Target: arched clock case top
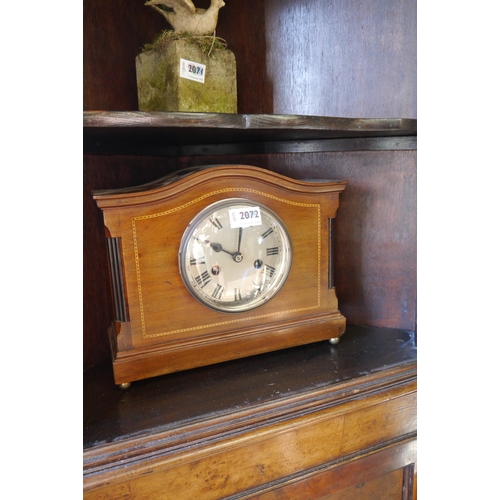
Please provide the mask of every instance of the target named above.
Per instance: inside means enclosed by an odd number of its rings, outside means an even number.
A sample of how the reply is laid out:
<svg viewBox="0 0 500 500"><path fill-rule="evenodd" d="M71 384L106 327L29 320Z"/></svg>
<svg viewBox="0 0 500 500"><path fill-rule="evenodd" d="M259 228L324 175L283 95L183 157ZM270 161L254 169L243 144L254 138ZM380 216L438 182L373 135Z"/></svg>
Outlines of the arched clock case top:
<svg viewBox="0 0 500 500"><path fill-rule="evenodd" d="M339 311L335 288L330 279L332 226L339 204L339 194L345 189L346 181L305 181L292 179L257 167L242 165L219 165L178 172L150 184L127 189L94 191L94 199L102 211L108 246L111 288L115 318L109 329L115 381L119 384L181 370L341 336L347 321Z"/></svg>

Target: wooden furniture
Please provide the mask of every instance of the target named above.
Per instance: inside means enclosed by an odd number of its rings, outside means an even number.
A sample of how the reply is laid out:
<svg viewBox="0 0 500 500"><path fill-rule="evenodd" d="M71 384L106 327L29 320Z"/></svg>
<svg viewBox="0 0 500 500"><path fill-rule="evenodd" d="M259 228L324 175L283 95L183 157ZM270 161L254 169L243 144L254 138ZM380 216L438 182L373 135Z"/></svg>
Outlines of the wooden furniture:
<svg viewBox="0 0 500 500"><path fill-rule="evenodd" d="M362 6L353 0L305 3L286 0L242 2L227 1L220 13L217 34L227 41L238 63L238 115L138 113L134 61L139 49L164 27L161 17L140 3L131 2L120 10L112 0L84 0L84 185L84 498L152 498L331 498L335 499L416 498L416 119L416 1L378 0ZM254 165L297 179L315 178L348 180L336 219L333 266L340 311L349 321L338 347L322 342L140 381L124 392L114 386L106 329L113 318L101 215L90 193L95 189L125 188L151 181L184 167L223 163ZM210 1L198 0L200 8Z"/></svg>
<svg viewBox="0 0 500 500"><path fill-rule="evenodd" d="M96 191L93 196L103 215L109 256L114 308L114 320L109 332L113 355L114 378L117 384L128 384L135 380L326 339L338 339L345 331L346 319L338 310L338 303L331 271L333 225L345 181L298 181L266 170L244 165L221 165L175 174L136 189Z"/></svg>
<svg viewBox="0 0 500 500"><path fill-rule="evenodd" d="M349 326L340 343L335 348L326 341L136 382L126 392L115 388L110 363L105 363L88 372L85 379L84 486L86 499L169 498L259 498L263 499L366 498L415 499L416 448L416 352L413 333L405 330Z"/></svg>

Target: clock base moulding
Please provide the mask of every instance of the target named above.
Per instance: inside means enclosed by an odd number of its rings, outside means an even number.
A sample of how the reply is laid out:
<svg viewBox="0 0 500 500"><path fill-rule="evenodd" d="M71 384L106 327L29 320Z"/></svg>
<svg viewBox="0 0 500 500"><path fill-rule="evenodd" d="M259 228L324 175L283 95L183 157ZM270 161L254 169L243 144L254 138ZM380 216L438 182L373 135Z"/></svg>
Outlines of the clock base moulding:
<svg viewBox="0 0 500 500"><path fill-rule="evenodd" d="M346 320L339 312L335 314L282 324L272 323L267 328L262 327L251 330L224 332L217 336L188 340L182 343L174 342L170 345L165 343L157 347L118 352L113 349L113 365L115 384L122 384L142 379L253 355L324 340L337 339L345 332ZM115 334L115 328L111 325L109 329L110 337L114 342Z"/></svg>
<svg viewBox="0 0 500 500"><path fill-rule="evenodd" d="M217 165L180 172L144 186L118 190L95 191L94 198L102 211L108 244L111 288L115 318L108 331L112 348L115 383L125 384L136 380L323 340L338 339L345 331L346 319L338 310L338 300L330 275L332 256L332 219L336 216L340 195L347 182L330 180L308 181L296 180L256 167L241 165ZM265 214L275 214L277 219L270 219L277 234L279 225L290 236L291 254L286 258L286 245L274 242L269 250L256 244L259 228L248 230L229 227L226 212L215 211L216 225L206 222L207 207L226 207L226 200L246 201ZM234 281L238 278L243 286L250 286L258 272L248 264L267 260L272 269L285 266L285 280L276 288L272 273L268 273L255 299L247 293L248 307L238 292L233 300L227 283L218 269L219 264ZM200 259L194 258L193 245L180 246L185 234L199 241ZM193 272L190 277L189 261L200 266L200 275L210 276L210 287ZM247 239L243 260L234 258L243 233ZM232 252L221 252L222 244L212 242L218 238L229 248L234 235ZM270 300L261 300L258 295L274 287ZM270 229L263 223L262 232ZM185 286L189 278L193 286ZM188 263L181 267L181 259Z"/></svg>

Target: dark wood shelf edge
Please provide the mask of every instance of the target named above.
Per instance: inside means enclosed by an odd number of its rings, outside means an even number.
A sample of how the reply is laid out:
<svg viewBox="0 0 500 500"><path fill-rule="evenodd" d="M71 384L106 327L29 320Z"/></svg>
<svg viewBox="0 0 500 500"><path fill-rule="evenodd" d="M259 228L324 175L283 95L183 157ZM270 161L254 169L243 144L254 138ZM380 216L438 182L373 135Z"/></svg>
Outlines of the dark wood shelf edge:
<svg viewBox="0 0 500 500"><path fill-rule="evenodd" d="M310 153L357 151L384 151L417 150L417 136L399 136L393 137L322 139L295 141L277 141L246 143L228 143L172 146L164 144L158 141L148 144L117 138L110 141L104 141L96 137L86 137L84 141L84 153L92 155L119 155L142 156L160 156L169 157L259 154Z"/></svg>
<svg viewBox="0 0 500 500"><path fill-rule="evenodd" d="M123 112L84 111L84 153L106 155L177 156L288 153L345 151L409 150L416 149L417 121L413 119L376 119L283 115L239 115L204 113Z"/></svg>
<svg viewBox="0 0 500 500"><path fill-rule="evenodd" d="M114 111L83 111L83 127L109 127L116 128L139 127L152 128L157 127L164 128L179 127L254 130L271 129L280 130L306 130L366 132L406 135L416 135L417 129L417 120L408 118L358 118L336 117L304 115L262 114L230 114L208 113L168 112Z"/></svg>
<svg viewBox="0 0 500 500"><path fill-rule="evenodd" d="M84 475L90 476L120 465L146 460L159 454L177 452L189 444L218 440L309 414L318 411L365 399L381 391L395 392L416 382L417 371L416 352L413 333L402 330L368 327L350 325L342 342L346 347L342 350L325 342L307 345L138 382L128 391L121 391L113 385L109 365L87 374L90 380L84 400L84 424L87 435L100 436L91 427L100 427L110 438L93 441L87 436L84 446ZM148 421L146 410L158 414ZM272 385L280 389L276 394L269 390ZM234 392L241 385L242 391Z"/></svg>

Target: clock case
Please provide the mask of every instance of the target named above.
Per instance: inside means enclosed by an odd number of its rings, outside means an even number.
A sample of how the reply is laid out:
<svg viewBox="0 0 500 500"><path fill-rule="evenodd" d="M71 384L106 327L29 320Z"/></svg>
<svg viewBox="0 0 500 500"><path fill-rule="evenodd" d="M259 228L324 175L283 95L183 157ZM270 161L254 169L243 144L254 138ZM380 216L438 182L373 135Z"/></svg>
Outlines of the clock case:
<svg viewBox="0 0 500 500"><path fill-rule="evenodd" d="M132 188L94 191L93 196L103 215L108 250L111 291L113 298L114 318L108 330L112 353L115 384L124 384L146 378L308 343L340 337L345 332L346 318L338 311L338 302L333 281L333 223L339 204L339 195L345 189L346 181L314 180L296 180L257 167L242 165L216 165L180 171L152 183ZM181 239L187 226L199 212L213 203L228 198L243 198L268 207L278 215L288 229L293 249L293 262L288 278L278 293L264 305L246 312L230 313L214 310L196 300L186 288L180 275L178 257Z"/></svg>

